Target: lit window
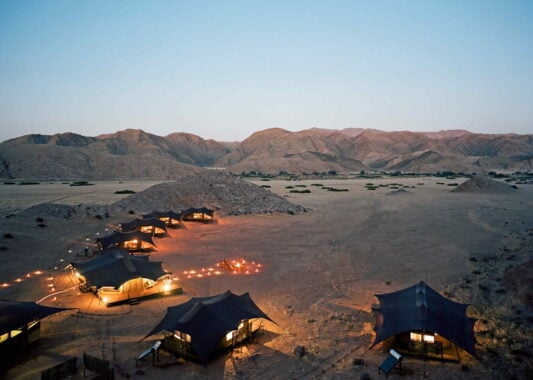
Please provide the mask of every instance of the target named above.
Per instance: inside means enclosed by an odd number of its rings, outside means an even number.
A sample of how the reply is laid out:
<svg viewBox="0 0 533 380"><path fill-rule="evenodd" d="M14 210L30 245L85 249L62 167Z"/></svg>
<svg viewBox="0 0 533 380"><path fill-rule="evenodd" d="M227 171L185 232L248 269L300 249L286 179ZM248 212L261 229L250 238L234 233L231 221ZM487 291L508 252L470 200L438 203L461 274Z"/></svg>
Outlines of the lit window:
<svg viewBox="0 0 533 380"><path fill-rule="evenodd" d="M422 334L411 332L410 335L410 340L416 342L422 342Z"/></svg>
<svg viewBox="0 0 533 380"><path fill-rule="evenodd" d="M237 331L235 330L233 331L231 331L226 334L226 341L231 341L233 338L237 333Z"/></svg>
<svg viewBox="0 0 533 380"><path fill-rule="evenodd" d="M435 343L435 339L434 335L424 335L423 340L424 338L424 342L429 343Z"/></svg>

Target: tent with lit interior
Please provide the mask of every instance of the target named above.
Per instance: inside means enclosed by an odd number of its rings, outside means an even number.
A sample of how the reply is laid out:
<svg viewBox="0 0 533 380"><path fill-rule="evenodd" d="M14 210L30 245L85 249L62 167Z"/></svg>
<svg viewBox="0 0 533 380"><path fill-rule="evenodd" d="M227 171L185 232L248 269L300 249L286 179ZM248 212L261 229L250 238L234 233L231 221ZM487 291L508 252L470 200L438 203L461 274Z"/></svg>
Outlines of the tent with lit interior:
<svg viewBox="0 0 533 380"><path fill-rule="evenodd" d="M151 246L156 246L152 238L151 234L138 231L124 232L120 232L116 231L109 235L96 239L96 242L100 244L102 249L107 248L111 246L115 246L128 249L130 251L138 251L147 249Z"/></svg>
<svg viewBox="0 0 533 380"><path fill-rule="evenodd" d="M183 221L198 222L210 223L214 221L214 217L215 211L211 209L204 207L199 208L189 208L181 211L182 219Z"/></svg>
<svg viewBox="0 0 533 380"><path fill-rule="evenodd" d="M52 314L64 311L69 309L53 307L43 306L33 302L25 302L6 300L0 300L0 369L4 370L9 367L16 358L40 338L40 320Z"/></svg>
<svg viewBox="0 0 533 380"><path fill-rule="evenodd" d="M167 231L167 226L165 222L160 220L156 218L144 218L142 219L138 218L127 222L120 223L120 225L122 232L128 232L137 230L143 232L148 233L154 236L157 235L164 235Z"/></svg>
<svg viewBox="0 0 533 380"><path fill-rule="evenodd" d="M171 273L164 270L161 262L152 262L145 256L138 257L129 255L126 249L112 247L103 251L101 255L87 261L71 263L74 274L80 284L80 289L93 291L101 301L108 305L127 300L136 299L152 295L173 293L181 291L178 281Z"/></svg>
<svg viewBox="0 0 533 380"><path fill-rule="evenodd" d="M167 227L171 227L175 228L181 225L181 221L182 217L181 213L178 213L171 210L167 211L154 211L148 214L143 214L142 217L144 219L151 219L155 218L160 220L166 223Z"/></svg>
<svg viewBox="0 0 533 380"><path fill-rule="evenodd" d="M424 282L420 282L415 285L395 292L376 295L380 306L373 308L376 318L376 324L375 328L376 336L373 346L394 336L394 348L398 351L407 354L421 354L429 357L453 359L458 347L476 357L475 345L476 341L473 329L476 319L466 316L466 310L469 305L452 301L441 295Z"/></svg>
<svg viewBox="0 0 533 380"><path fill-rule="evenodd" d="M162 320L147 336L163 331L170 333L163 341L163 347L174 354L200 360L205 363L211 359L214 352L230 347L249 338L260 329L262 319L273 321L254 303L248 292L239 296L228 290L218 295L200 298L194 298L182 304L167 308L166 314Z"/></svg>

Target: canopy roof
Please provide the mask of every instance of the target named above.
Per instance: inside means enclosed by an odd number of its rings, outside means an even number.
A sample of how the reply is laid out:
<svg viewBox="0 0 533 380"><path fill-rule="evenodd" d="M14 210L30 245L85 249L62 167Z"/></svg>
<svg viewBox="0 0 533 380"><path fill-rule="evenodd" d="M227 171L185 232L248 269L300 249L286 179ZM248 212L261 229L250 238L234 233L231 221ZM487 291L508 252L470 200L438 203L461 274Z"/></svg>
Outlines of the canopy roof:
<svg viewBox="0 0 533 380"><path fill-rule="evenodd" d="M380 303L379 308L374 309L376 316L376 336L374 345L392 336L413 331L423 331L437 333L476 357L475 345L476 341L473 330L476 319L467 317L466 312L467 304L461 304L447 299L431 288L424 281L399 291L385 294L376 295Z"/></svg>
<svg viewBox="0 0 533 380"><path fill-rule="evenodd" d="M55 313L70 309L43 306L33 302L25 302L5 300L0 300L0 335L21 327L26 324L36 319L40 319Z"/></svg>
<svg viewBox="0 0 533 380"><path fill-rule="evenodd" d="M170 210L168 211L154 211L151 213L142 215L143 220L144 219L161 218L165 217L166 218L170 218L176 220L181 220L181 213L178 213Z"/></svg>
<svg viewBox="0 0 533 380"><path fill-rule="evenodd" d="M97 238L96 241L101 243L103 249L113 245L122 243L126 241L135 240L135 239L149 243L155 246L155 245L150 234L139 231L133 231L129 232L115 232L107 236L101 238Z"/></svg>
<svg viewBox="0 0 533 380"><path fill-rule="evenodd" d="M203 362L207 362L212 352L224 336L229 332L237 329L241 321L256 318L262 318L272 321L253 301L248 293L238 296L229 291L212 297L194 298L182 304L167 308L167 312L162 320L147 336L151 335L164 330L171 332L176 330L191 335L191 347Z"/></svg>
<svg viewBox="0 0 533 380"><path fill-rule="evenodd" d="M167 230L166 223L156 218L151 218L149 219L134 219L128 222L120 223L121 228L123 232L133 231L138 229L141 227L150 226L160 228L166 231Z"/></svg>
<svg viewBox="0 0 533 380"><path fill-rule="evenodd" d="M140 277L150 279L155 281L159 278L167 273L163 270L161 262L150 262L147 257L138 257L129 255L127 250L113 247L103 251L101 255L91 260L83 262L72 262L71 264L79 273L85 277L89 286L94 286L98 288L105 286L112 286L116 289L129 280Z"/></svg>
<svg viewBox="0 0 533 380"><path fill-rule="evenodd" d="M189 208L185 210L184 210L180 213L184 216L189 215L195 213L203 213L207 215L212 216L214 215L214 210L209 209L205 207L200 207L202 208Z"/></svg>

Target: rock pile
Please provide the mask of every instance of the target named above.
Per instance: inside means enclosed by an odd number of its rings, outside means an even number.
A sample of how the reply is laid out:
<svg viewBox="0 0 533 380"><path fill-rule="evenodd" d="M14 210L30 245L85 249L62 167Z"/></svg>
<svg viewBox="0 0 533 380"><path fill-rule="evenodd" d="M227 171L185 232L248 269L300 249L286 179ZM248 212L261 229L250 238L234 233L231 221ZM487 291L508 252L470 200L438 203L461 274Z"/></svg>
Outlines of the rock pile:
<svg viewBox="0 0 533 380"><path fill-rule="evenodd" d="M450 191L455 192L478 193L510 193L516 191L516 189L504 183L496 181L486 177L480 176L474 176L474 177L466 181L452 190Z"/></svg>
<svg viewBox="0 0 533 380"><path fill-rule="evenodd" d="M135 194L116 202L113 206L123 210L134 210L137 214L149 212L156 210L180 210L192 207L206 207L216 210L219 215L267 214L276 212L295 213L308 211L303 207L296 205L273 193L233 175L218 171L205 171L197 175L188 176L178 181L159 184L139 193Z"/></svg>

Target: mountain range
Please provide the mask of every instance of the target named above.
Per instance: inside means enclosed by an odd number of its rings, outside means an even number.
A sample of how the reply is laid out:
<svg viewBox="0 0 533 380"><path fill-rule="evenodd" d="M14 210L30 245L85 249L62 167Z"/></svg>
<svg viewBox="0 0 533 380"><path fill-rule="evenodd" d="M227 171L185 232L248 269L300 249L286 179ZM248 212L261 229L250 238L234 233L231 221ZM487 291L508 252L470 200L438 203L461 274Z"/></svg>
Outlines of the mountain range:
<svg viewBox="0 0 533 380"><path fill-rule="evenodd" d="M370 129L349 128L341 130L332 130L315 128L294 132L278 128L273 128L254 133L242 142L218 142L187 133L175 133L162 137L139 130L129 129L110 134L90 137L72 133L49 135L32 134L0 142L0 178L12 179L19 178L62 180L84 179L91 180L152 178L157 179L178 179L190 174L201 171L201 167L217 167L236 174L254 172L273 174L284 172L297 174L335 171L341 173L368 171L393 171L427 173L447 171L472 173L477 172L512 170L530 170L533 166L533 135L499 134L481 134L460 130L451 130L435 132L387 132Z"/></svg>

